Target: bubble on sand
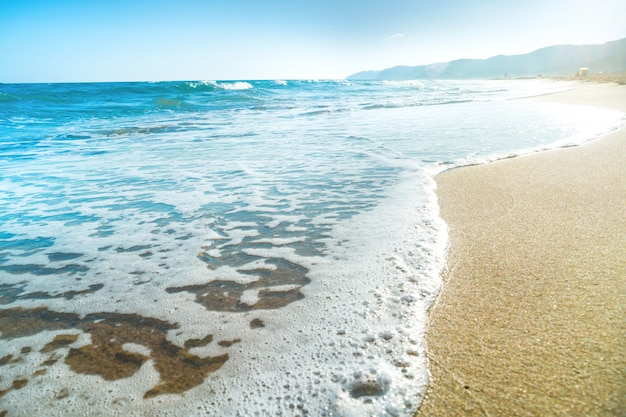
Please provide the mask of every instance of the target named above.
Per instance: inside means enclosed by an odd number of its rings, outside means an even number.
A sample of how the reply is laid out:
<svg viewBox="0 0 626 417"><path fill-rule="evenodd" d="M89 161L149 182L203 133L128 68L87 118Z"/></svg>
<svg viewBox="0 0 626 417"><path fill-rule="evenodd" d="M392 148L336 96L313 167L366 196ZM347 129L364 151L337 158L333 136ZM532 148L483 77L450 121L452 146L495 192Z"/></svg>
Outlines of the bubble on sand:
<svg viewBox="0 0 626 417"><path fill-rule="evenodd" d="M382 396L388 391L391 384L390 378L384 373L380 373L374 369L370 369L364 372L358 371L353 374L354 379L344 388L348 390L353 398L359 398L365 396Z"/></svg>
<svg viewBox="0 0 626 417"><path fill-rule="evenodd" d="M387 330L384 331L379 334L379 335L382 339L388 341L392 339L393 338L393 334L391 331Z"/></svg>

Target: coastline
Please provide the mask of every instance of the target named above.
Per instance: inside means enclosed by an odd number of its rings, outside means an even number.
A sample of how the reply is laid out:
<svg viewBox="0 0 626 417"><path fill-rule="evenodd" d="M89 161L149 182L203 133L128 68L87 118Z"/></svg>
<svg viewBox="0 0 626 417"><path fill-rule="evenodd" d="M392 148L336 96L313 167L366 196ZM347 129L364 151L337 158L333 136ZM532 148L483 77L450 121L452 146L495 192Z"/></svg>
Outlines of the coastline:
<svg viewBox="0 0 626 417"><path fill-rule="evenodd" d="M435 178L442 217L450 227L450 245L442 290L430 311L427 332L428 357L431 380L424 400L416 416L569 416L573 415L600 416L626 415L626 294L626 266L623 260L626 248L626 126L618 130L581 146L552 150L443 172ZM626 111L626 86L613 84L575 83L573 90L531 98L540 101L588 105Z"/></svg>

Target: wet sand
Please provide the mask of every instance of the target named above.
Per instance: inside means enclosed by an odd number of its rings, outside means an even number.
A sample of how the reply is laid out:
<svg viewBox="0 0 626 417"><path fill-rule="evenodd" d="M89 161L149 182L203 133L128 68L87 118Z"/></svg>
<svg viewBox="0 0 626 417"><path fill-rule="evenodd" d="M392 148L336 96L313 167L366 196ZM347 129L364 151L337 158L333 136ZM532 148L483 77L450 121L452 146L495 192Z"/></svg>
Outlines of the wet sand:
<svg viewBox="0 0 626 417"><path fill-rule="evenodd" d="M442 291L430 312L427 334L431 383L417 416L626 416L626 127L583 146L539 153L478 166L466 167L445 172L436 177L442 217L450 227L450 247ZM626 111L626 86L614 84L576 83L572 91L533 98L537 100L589 105Z"/></svg>

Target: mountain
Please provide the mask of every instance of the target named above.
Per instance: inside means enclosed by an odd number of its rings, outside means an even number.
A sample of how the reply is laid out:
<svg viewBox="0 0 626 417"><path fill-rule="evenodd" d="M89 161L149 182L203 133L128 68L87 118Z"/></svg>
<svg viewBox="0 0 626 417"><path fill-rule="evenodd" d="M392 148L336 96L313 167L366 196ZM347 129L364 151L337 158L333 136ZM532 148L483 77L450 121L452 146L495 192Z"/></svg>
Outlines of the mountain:
<svg viewBox="0 0 626 417"><path fill-rule="evenodd" d="M350 75L347 79L358 80L398 80L435 78L440 79L484 79L506 77L513 78L543 76L570 76L575 75L578 69L584 67L588 68L591 74L606 72L614 73L626 71L626 38L620 40L608 42L601 45L562 45L546 47L527 54L505 56L500 55L485 59L461 59L449 62L417 66L398 66L378 71L365 71Z"/></svg>

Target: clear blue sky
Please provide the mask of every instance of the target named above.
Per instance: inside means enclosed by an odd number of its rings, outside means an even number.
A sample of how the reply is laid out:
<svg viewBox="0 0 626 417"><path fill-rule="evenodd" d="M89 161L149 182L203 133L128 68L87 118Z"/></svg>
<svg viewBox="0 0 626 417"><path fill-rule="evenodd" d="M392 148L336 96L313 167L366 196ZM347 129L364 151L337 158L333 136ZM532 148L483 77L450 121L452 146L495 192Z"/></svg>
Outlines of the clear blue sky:
<svg viewBox="0 0 626 417"><path fill-rule="evenodd" d="M418 65L464 58L486 58L494 55L526 53L545 46L560 44L594 44L626 37L626 0L317 0L175 0L0 0L0 82L120 81L143 80L188 80L340 78L362 70L376 70L398 65Z"/></svg>

